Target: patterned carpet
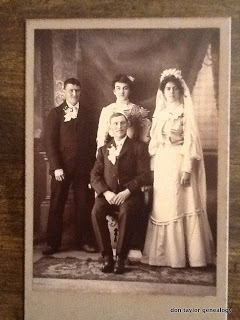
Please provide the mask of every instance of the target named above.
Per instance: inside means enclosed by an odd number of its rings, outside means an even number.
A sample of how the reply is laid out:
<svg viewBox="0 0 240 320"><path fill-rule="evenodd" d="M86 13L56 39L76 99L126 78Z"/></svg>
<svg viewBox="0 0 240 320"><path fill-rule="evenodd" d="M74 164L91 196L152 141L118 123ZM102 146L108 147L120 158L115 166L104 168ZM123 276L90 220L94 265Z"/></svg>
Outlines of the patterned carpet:
<svg viewBox="0 0 240 320"><path fill-rule="evenodd" d="M33 268L33 278L48 278L71 279L100 280L119 281L131 281L155 283L187 284L195 285L212 286L216 286L216 267L175 269L168 267L154 267L139 263L128 263L126 267L126 271L123 275L107 274L102 273L100 269L102 264L98 261L90 258L86 259L79 259L71 257L62 258L50 257L43 257L35 262Z"/></svg>

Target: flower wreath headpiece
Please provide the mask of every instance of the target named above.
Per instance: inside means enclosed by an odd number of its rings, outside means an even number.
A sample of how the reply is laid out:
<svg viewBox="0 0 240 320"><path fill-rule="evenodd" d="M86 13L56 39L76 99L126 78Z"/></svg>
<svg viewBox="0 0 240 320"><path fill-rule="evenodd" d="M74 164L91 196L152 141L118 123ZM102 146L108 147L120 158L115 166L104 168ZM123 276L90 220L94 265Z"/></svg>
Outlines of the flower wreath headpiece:
<svg viewBox="0 0 240 320"><path fill-rule="evenodd" d="M160 82L162 82L164 78L171 76L173 76L177 79L178 79L182 81L183 79L181 74L181 70L179 70L175 68L170 68L172 69L167 69L163 71L160 77Z"/></svg>

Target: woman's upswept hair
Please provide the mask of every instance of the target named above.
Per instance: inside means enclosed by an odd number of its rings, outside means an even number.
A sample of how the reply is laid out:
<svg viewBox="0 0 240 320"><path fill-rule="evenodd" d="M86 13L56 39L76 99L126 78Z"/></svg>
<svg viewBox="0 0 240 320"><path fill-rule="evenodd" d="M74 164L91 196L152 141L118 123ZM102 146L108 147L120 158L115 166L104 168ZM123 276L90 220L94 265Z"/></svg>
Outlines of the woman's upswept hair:
<svg viewBox="0 0 240 320"><path fill-rule="evenodd" d="M124 74L119 74L115 76L112 82L112 86L114 90L115 88L115 83L117 82L129 84L128 85L131 90L132 82L128 76Z"/></svg>
<svg viewBox="0 0 240 320"><path fill-rule="evenodd" d="M179 90L181 95L185 94L184 93L184 89L182 85L181 80L177 78L173 75L168 75L170 76L165 77L160 83L159 87L162 92L164 92L165 87L167 83L172 82L176 85Z"/></svg>

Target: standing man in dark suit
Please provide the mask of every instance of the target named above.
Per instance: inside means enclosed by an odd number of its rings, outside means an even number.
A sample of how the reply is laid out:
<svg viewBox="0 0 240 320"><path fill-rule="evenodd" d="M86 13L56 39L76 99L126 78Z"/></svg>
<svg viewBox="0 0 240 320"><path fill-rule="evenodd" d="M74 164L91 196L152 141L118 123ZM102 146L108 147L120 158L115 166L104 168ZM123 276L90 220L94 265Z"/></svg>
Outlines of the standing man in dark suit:
<svg viewBox="0 0 240 320"><path fill-rule="evenodd" d="M146 144L136 140L130 139L126 135L129 124L127 119L124 114L118 113L114 113L110 118L110 128L114 137L111 141L99 149L97 159L91 174L91 184L97 194L92 212L92 218L95 234L99 247L104 259L102 267L102 271L106 273L113 272L117 274L125 273L125 261L127 257L129 249L129 243L132 233L133 222L134 213L139 210L143 204L143 196L141 192L141 187L150 183L150 172L149 157ZM119 236L116 251L117 257L116 266L114 270L115 263L112 250L109 231L106 216L117 209L119 211L118 215L119 223Z"/></svg>
<svg viewBox="0 0 240 320"><path fill-rule="evenodd" d="M47 155L50 166L50 173L52 177L51 184L51 193L50 206L47 230L47 247L42 253L46 255L50 255L58 252L61 245L62 232L63 226L63 214L68 195L70 185L73 186L75 209L75 220L77 243L78 248L90 252L95 252L94 247L90 245L91 239L91 220L90 211L87 204L87 200L89 176L94 160L94 153L90 152L91 142L89 146L89 128L88 115L84 107L79 104L81 89L80 83L77 79L71 78L64 81L64 87L65 101L58 107L52 109L49 114L46 125L45 138ZM92 148L94 152L94 146Z"/></svg>

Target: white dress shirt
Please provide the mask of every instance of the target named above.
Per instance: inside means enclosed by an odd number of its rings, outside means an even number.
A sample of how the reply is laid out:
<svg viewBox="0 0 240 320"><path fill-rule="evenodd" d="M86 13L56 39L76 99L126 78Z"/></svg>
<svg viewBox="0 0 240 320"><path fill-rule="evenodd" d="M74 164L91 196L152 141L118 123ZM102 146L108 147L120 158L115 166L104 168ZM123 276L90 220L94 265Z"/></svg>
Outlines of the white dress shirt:
<svg viewBox="0 0 240 320"><path fill-rule="evenodd" d="M71 119L73 119L77 118L79 107L79 102L75 105L74 106L70 104L67 100L66 102L69 108L67 111L68 114Z"/></svg>
<svg viewBox="0 0 240 320"><path fill-rule="evenodd" d="M127 135L119 141L116 141L114 138L114 140L116 144L117 157L120 153L122 148L125 141L127 137Z"/></svg>

